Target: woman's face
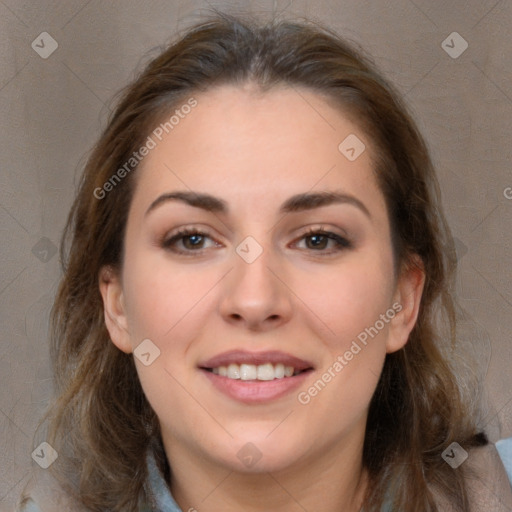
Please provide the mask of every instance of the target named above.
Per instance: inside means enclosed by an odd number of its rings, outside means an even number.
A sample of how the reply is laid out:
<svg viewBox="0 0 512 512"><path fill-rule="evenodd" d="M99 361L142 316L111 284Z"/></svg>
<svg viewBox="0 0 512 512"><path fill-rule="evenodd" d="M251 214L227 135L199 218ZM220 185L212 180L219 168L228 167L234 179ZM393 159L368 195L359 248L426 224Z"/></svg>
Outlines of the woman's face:
<svg viewBox="0 0 512 512"><path fill-rule="evenodd" d="M194 96L198 104L159 137L136 171L136 187L127 222L124 261L121 276L105 272L99 282L105 303L106 321L113 342L124 352L133 352L143 390L160 420L165 448L170 459L181 450L231 470L252 472L286 469L326 454L361 450L368 407L387 354L403 347L415 321L422 283L415 273L394 277L390 227L383 195L377 185L371 162L372 141L353 123L309 89L282 88L258 95L250 87L221 86Z"/></svg>

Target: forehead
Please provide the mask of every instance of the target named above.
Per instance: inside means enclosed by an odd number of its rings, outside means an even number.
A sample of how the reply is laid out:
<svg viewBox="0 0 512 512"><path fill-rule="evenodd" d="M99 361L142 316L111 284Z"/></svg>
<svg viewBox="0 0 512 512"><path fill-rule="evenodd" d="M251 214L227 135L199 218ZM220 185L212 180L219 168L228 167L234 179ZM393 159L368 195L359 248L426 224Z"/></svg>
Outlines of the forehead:
<svg viewBox="0 0 512 512"><path fill-rule="evenodd" d="M248 85L243 86L223 85L192 96L197 103L192 109L176 107L150 135L156 144L136 170L137 183L133 206L148 204L159 194L173 190L191 190L213 194L230 200L235 197L246 208L257 208L263 202L280 201L292 195L318 189L325 190L342 190L352 194L369 196L377 209L384 207L384 201L377 186L372 163L372 143L357 125L313 91L303 88L280 86L263 93ZM358 153L364 147L364 151L354 160L347 158L346 150L354 147ZM177 109L181 116L174 116L172 125L163 126Z"/></svg>

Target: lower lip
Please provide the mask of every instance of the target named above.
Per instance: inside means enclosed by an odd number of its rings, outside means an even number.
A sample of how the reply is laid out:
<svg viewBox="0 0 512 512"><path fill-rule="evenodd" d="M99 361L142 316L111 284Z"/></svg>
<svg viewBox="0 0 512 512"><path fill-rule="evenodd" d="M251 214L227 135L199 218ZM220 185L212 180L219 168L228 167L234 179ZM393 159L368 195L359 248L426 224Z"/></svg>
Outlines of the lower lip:
<svg viewBox="0 0 512 512"><path fill-rule="evenodd" d="M295 376L267 381L233 379L215 374L206 370L201 369L201 371L219 391L236 400L249 404L263 403L280 398L290 393L301 385L309 376L312 372L312 370L305 371Z"/></svg>

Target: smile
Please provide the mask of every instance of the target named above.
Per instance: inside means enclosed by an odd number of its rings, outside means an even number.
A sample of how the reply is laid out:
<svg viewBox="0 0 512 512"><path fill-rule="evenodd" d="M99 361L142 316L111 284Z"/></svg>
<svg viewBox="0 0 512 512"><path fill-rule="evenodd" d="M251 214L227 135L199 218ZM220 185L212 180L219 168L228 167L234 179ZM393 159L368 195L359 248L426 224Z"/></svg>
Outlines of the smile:
<svg viewBox="0 0 512 512"><path fill-rule="evenodd" d="M230 379L251 380L268 381L290 377L301 372L301 370L295 370L293 366L286 366L281 363L273 364L269 362L261 365L247 364L239 364L233 363L228 366L221 366L210 369L214 374L229 378Z"/></svg>
<svg viewBox="0 0 512 512"><path fill-rule="evenodd" d="M300 386L314 369L310 362L279 351L251 352L235 350L221 354L201 363L199 368L209 381L213 388L232 399L249 404L262 403L277 399L291 393L295 389Z"/></svg>

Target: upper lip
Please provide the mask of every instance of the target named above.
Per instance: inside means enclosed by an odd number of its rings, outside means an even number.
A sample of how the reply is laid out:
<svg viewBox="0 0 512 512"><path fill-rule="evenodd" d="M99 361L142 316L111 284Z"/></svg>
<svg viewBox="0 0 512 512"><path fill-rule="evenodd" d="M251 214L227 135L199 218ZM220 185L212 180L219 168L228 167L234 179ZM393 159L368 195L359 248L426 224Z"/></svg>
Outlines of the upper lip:
<svg viewBox="0 0 512 512"><path fill-rule="evenodd" d="M286 366L291 366L296 370L304 370L313 368L312 363L286 353L278 351L251 352L243 350L231 350L215 356L197 365L202 368L206 368L210 369L231 364L242 364L261 365L267 363L277 364L281 363Z"/></svg>

